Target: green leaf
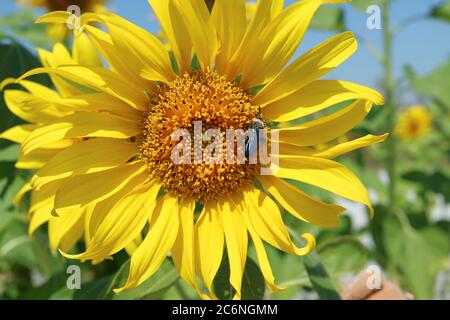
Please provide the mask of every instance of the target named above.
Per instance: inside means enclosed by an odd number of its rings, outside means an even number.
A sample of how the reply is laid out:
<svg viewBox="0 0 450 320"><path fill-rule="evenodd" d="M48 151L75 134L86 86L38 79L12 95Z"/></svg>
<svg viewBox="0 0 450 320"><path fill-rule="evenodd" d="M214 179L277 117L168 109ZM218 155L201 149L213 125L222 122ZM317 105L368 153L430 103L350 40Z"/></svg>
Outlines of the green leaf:
<svg viewBox="0 0 450 320"><path fill-rule="evenodd" d="M111 295L112 295L111 289L111 283L113 283L114 277L112 276L105 277L81 284L81 289L75 291L74 295L74 299L79 300L100 300L105 299Z"/></svg>
<svg viewBox="0 0 450 320"><path fill-rule="evenodd" d="M157 272L151 277L145 281L139 286L133 289L129 289L119 294L114 293L112 289L122 287L126 282L128 276L130 260L127 260L114 275L109 276L86 283L82 284L81 289L75 292L74 298L78 300L102 300L106 299L123 300L154 299L160 299L170 287L175 284L178 278L178 274L171 261L165 260Z"/></svg>
<svg viewBox="0 0 450 320"><path fill-rule="evenodd" d="M402 223L395 217L392 216L384 219L384 241L389 256L402 276L403 284L404 288L412 291L417 299L429 299L433 298L433 290L436 277L439 271L443 269L449 253L448 234L448 230L443 230L436 225L432 225L418 230L412 229L408 224Z"/></svg>
<svg viewBox="0 0 450 320"><path fill-rule="evenodd" d="M0 162L15 162L17 159L19 155L20 151L20 147L21 146L13 144L15 145L11 145L2 149L0 149Z"/></svg>
<svg viewBox="0 0 450 320"><path fill-rule="evenodd" d="M344 22L344 11L340 8L336 7L324 6L318 10L311 23L311 28L316 29L322 31L343 31L345 23Z"/></svg>
<svg viewBox="0 0 450 320"><path fill-rule="evenodd" d="M338 284L343 274L350 272L359 272L367 265L368 259L368 250L363 246L359 240L349 237L342 237L331 240L324 245L317 249L322 262L322 263L330 277Z"/></svg>
<svg viewBox="0 0 450 320"><path fill-rule="evenodd" d="M303 258L305 267L308 274L309 279L314 289L318 295L321 300L340 300L340 297L336 289L334 284L329 275L322 264L319 255L314 252Z"/></svg>
<svg viewBox="0 0 450 320"><path fill-rule="evenodd" d="M74 296L75 290L70 289L66 287L64 287L53 293L52 294L49 298L49 300L73 300Z"/></svg>
<svg viewBox="0 0 450 320"><path fill-rule="evenodd" d="M431 12L430 15L430 16L434 18L443 20L447 22L450 22L450 1L447 1L443 3L434 7Z"/></svg>
<svg viewBox="0 0 450 320"><path fill-rule="evenodd" d="M257 264L252 259L248 257L246 263L242 283L241 296L242 300L262 300L265 292L265 280ZM225 300L231 300L235 294L235 290L231 285L229 279L230 275L229 262L226 254L222 257L222 262L218 272L215 277L213 284L214 291L219 298Z"/></svg>
<svg viewBox="0 0 450 320"><path fill-rule="evenodd" d="M149 299L159 299L175 284L178 279L178 273L173 264L170 260L165 260L165 261L154 275L145 281L137 288L127 290L121 293L112 295L114 300L126 300ZM126 263L118 272L115 278L113 288L118 288L124 285L128 277L129 263Z"/></svg>
<svg viewBox="0 0 450 320"><path fill-rule="evenodd" d="M410 81L413 88L421 95L430 97L436 100L450 108L450 83L448 80L448 76L450 73L450 62L439 66L427 75L423 76L417 76L411 68L407 68L405 73Z"/></svg>
<svg viewBox="0 0 450 320"><path fill-rule="evenodd" d="M430 174L422 171L416 170L412 170L414 171L409 171L403 174L402 178L408 181L415 183L420 184L423 189L428 191L432 191L444 195L446 202L450 202L450 177L446 176L443 172L435 172Z"/></svg>

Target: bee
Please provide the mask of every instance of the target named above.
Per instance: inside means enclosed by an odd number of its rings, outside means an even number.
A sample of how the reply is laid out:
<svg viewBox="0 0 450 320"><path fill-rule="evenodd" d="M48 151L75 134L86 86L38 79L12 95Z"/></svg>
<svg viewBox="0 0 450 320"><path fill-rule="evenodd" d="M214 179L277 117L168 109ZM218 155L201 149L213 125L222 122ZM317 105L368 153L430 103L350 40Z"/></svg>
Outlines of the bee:
<svg viewBox="0 0 450 320"><path fill-rule="evenodd" d="M262 117L260 112L253 120L250 129L252 129L255 134L252 134L247 138L245 146L245 156L247 160L252 159L256 159L256 154L262 145L263 146L267 141L266 132L267 124Z"/></svg>

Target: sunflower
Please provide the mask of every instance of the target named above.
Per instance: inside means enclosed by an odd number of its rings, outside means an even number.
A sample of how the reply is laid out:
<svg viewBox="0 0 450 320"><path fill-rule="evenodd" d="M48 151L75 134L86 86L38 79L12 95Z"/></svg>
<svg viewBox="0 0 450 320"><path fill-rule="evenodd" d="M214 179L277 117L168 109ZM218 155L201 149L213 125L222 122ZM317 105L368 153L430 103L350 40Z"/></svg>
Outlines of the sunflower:
<svg viewBox="0 0 450 320"><path fill-rule="evenodd" d="M27 72L17 81L34 94L23 78L45 72L71 89L84 92L38 96L48 104L32 105L32 100L20 99L24 92L9 90L4 93L9 108L18 115L36 124L16 126L2 135L6 138L21 135L21 157L32 157L58 145L58 149L42 165L21 193L31 190L33 198L39 198L44 207L40 223L57 221L59 234L72 240L69 245L59 246L63 255L69 258L99 261L110 257L124 248L132 253L128 281L117 292L137 286L155 273L169 253L182 278L204 298L215 297L212 283L224 256L230 261L230 280L236 299L240 298L249 238L253 241L260 268L269 288L278 290L265 249L265 243L290 254L305 255L314 250L315 240L311 234L303 234L304 244L300 247L293 242L281 214L281 207L301 221L324 227L336 226L345 208L319 201L292 185L288 179L322 188L342 197L365 204L373 212L367 191L358 178L348 169L332 159L349 152L384 140L386 136L368 136L319 149L314 146L339 139L365 118L374 104L383 104L383 96L370 88L344 81L319 79L348 58L358 47L352 32L342 33L324 42L288 64L295 53L315 12L323 3L340 3L344 0L305 0L285 8L281 0L260 0L250 23L246 19L245 0L216 0L211 15L203 0L149 0L172 48L171 52L153 35L117 15L109 14L84 14L76 37L87 35L107 63L108 68L77 63L50 65ZM270 135L270 144L279 146L279 154L271 154L272 163L236 164L197 161L176 165L171 157L177 145L173 140L173 132L182 128L195 135L195 123L201 122L200 137L210 129L249 129L256 119L262 119ZM54 12L41 17L38 22L66 23L68 12ZM84 233L87 243L85 252L70 254L70 247ZM282 125L300 117L307 120L295 126ZM329 107L347 102L338 112ZM261 175L262 169L271 169L272 175ZM91 24L104 24L106 32ZM32 209L32 220L38 210L36 204ZM195 148L188 148L188 154L195 154ZM316 115L332 110L322 117Z"/></svg>
<svg viewBox="0 0 450 320"><path fill-rule="evenodd" d="M78 6L80 10L80 13L91 12L106 12L105 3L109 0L17 0L18 4L25 7L40 8L44 9L49 12L56 11L64 11L69 10L69 7L74 6ZM56 41L61 41L68 35L69 35L67 27L63 25L51 25L47 30L47 35L52 39Z"/></svg>
<svg viewBox="0 0 450 320"><path fill-rule="evenodd" d="M418 139L429 132L432 126L432 117L431 113L427 109L427 108L421 105L415 105L410 107L400 115L398 122L395 128L395 135L405 142L412 141Z"/></svg>

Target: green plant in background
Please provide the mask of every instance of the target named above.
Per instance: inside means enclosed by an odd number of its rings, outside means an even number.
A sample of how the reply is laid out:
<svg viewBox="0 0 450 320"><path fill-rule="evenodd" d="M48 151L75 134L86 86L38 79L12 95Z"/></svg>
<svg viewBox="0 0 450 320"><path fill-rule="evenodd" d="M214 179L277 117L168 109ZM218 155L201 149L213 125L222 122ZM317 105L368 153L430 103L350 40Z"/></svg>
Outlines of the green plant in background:
<svg viewBox="0 0 450 320"><path fill-rule="evenodd" d="M393 132L398 123L398 113L403 105L400 94L401 84L406 80L409 91L414 91L419 101L432 115L432 127L428 133L413 141L403 141L391 135L387 145L381 145L370 150L358 151L353 157L342 159L377 195L378 203L375 208L375 218L369 224L361 226L349 216L343 216L337 228L328 230L299 224L288 217L285 222L291 229L293 237L301 232L311 232L317 235L317 253L306 257L288 256L272 248L268 252L278 283L290 287L282 292L268 293L259 270L255 265L256 253L250 248L242 289L243 299L288 299L314 297L325 299L338 299L341 280L346 275L359 273L370 263L379 264L391 279L398 281L404 290L413 292L417 299L442 297L446 287L440 287L442 292L436 292L436 279L439 274L449 277L450 223L431 212L437 203L450 204L449 160L450 150L450 86L450 63L438 67L428 75L418 75L407 65L402 80L393 77L392 45L400 29L389 20L392 0L353 0L352 6L363 11L371 4L381 5L383 16L384 51L378 52L385 74L383 81L387 107L379 109L359 127L358 133L379 132ZM138 288L115 295L111 290L124 284L129 266L127 255L118 253L113 260L101 265L79 264L82 271L82 290L69 290L66 285L68 265L72 263L48 252L46 230L39 230L31 239L27 236L26 205L16 208L11 205L14 196L30 176L27 172L13 168L19 152L16 146L0 140L0 298L15 299L195 299L197 293L181 281L170 259L166 260L158 273ZM1 31L5 30L0 45L0 81L8 77L17 77L40 64L28 45L46 46L50 46L41 29L35 29L30 12L0 18ZM330 32L346 30L345 12L340 7L323 7L311 24L317 30ZM226 258L213 284L220 298L232 298L233 290L228 283L229 269ZM432 19L450 22L450 1L446 1L423 16ZM20 122L0 101L0 117L9 121L0 121L0 132ZM326 201L329 196L318 190L301 186L312 194ZM32 80L50 86L48 77L39 77ZM380 172L389 175L388 183L380 178ZM373 243L369 246L364 240L369 236ZM361 39L363 43L373 49L373 45ZM406 28L411 22L397 24Z"/></svg>

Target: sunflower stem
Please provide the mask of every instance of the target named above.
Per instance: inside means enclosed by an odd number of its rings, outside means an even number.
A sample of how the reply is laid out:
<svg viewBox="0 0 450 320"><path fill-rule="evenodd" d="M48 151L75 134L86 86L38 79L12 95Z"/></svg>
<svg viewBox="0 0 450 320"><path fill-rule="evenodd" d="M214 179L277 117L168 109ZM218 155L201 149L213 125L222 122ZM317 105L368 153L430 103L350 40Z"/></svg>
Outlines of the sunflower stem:
<svg viewBox="0 0 450 320"><path fill-rule="evenodd" d="M396 120L395 84L393 73L393 59L392 44L393 36L391 28L389 6L390 8L390 0L383 1L384 39L384 68L386 105L389 109L387 121L388 128L388 132L391 133L394 131ZM387 164L389 179L389 190L388 207L392 213L396 213L396 178L397 142L395 136L393 134L387 142L388 152Z"/></svg>

